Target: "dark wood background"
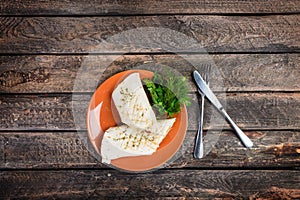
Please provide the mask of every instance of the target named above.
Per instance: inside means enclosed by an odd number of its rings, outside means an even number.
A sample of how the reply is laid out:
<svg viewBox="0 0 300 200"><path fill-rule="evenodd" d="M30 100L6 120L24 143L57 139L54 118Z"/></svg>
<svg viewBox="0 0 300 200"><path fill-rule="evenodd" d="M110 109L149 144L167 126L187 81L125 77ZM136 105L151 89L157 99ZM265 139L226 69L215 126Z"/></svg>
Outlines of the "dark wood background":
<svg viewBox="0 0 300 200"><path fill-rule="evenodd" d="M189 198L210 199L215 198L238 199L300 199L300 55L300 0L268 0L264 1L220 0L199 1L176 0L160 2L156 0L144 1L103 1L91 0L87 2L76 1L41 1L1 0L0 5L0 176L0 198L9 199L93 198L102 199L113 199L117 197L126 199L139 198ZM224 129L217 144L207 156L200 160L194 159L192 155L196 123L192 124L187 133L187 151L169 167L154 172L142 174L129 174L108 168L92 157L78 137L74 124L71 104L73 92L87 100L82 102L83 110L89 100L90 87L83 91L72 91L75 77L83 58L93 46L114 34L134 28L147 26L164 27L179 31L199 41L211 55L223 76L226 89L227 109L229 114L253 141L255 145L253 149L245 149L227 124ZM141 53L138 48L135 53L123 56L113 65L117 68L122 69L150 61L188 68L176 56L156 51Z"/></svg>

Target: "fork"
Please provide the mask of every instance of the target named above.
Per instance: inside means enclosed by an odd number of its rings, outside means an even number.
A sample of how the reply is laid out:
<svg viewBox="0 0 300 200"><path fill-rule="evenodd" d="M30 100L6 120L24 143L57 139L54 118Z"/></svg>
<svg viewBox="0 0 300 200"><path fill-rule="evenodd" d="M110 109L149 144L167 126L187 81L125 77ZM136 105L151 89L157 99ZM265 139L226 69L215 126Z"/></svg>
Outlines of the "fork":
<svg viewBox="0 0 300 200"><path fill-rule="evenodd" d="M194 151L194 158L203 158L204 154L203 143L203 127L204 109L204 102L205 96L198 88L198 91L201 97L201 104L200 119L196 136ZM204 64L203 66L204 70L203 71L202 76L207 85L209 86L209 76L211 69L211 65L209 64Z"/></svg>

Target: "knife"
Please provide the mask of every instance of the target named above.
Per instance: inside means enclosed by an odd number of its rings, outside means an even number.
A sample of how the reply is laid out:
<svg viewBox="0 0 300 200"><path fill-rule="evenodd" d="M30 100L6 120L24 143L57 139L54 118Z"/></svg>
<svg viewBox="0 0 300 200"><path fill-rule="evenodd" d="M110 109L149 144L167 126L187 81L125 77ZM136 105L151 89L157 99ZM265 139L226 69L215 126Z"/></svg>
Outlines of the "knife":
<svg viewBox="0 0 300 200"><path fill-rule="evenodd" d="M222 113L223 115L232 126L235 131L242 142L247 148L251 148L253 145L253 143L244 133L235 123L227 113L223 107L220 102L215 95L208 86L205 82L201 76L198 71L195 70L193 73L193 76L196 83L201 92L205 95L210 102L216 107L218 111Z"/></svg>

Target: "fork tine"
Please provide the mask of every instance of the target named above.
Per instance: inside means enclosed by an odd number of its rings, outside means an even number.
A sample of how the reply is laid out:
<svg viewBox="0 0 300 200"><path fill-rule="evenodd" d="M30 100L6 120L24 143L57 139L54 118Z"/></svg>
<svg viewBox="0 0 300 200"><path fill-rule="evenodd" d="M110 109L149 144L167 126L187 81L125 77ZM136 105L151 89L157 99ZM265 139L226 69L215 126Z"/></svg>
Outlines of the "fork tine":
<svg viewBox="0 0 300 200"><path fill-rule="evenodd" d="M211 66L212 65L208 64L206 66L206 80L205 80L208 85L209 85L211 72Z"/></svg>
<svg viewBox="0 0 300 200"><path fill-rule="evenodd" d="M204 64L203 63L202 68L201 72L202 70L201 76L208 86L209 84L211 72L211 64Z"/></svg>
<svg viewBox="0 0 300 200"><path fill-rule="evenodd" d="M205 68L207 68L206 64L203 64L203 67L201 75L204 81L206 81L206 75L207 69Z"/></svg>

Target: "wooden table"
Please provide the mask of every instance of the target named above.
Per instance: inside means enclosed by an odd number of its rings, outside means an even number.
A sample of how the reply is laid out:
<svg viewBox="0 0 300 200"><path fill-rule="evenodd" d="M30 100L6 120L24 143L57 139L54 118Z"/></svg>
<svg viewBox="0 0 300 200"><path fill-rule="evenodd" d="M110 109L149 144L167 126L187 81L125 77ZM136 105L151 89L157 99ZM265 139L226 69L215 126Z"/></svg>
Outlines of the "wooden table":
<svg viewBox="0 0 300 200"><path fill-rule="evenodd" d="M0 4L0 120L0 198L10 199L95 198L99 199L132 198L188 198L210 199L215 198L238 199L300 199L300 181L299 176L300 154L300 1L294 0L239 1L229 0L192 1L176 0L161 2L157 0L143 1L104 1L100 3L95 0L84 2L78 1L16 1L2 0ZM251 150L243 147L228 124L224 128L217 144L205 158L196 161L192 155L194 138L196 127L189 129L186 136L190 145L180 158L166 168L154 172L139 174L126 173L111 169L96 160L78 137L73 118L71 101L73 92L79 95L90 95L91 91L73 91L74 80L84 58L92 47L105 39L123 31L148 26L170 28L194 38L209 52L224 78L228 112L237 123L253 141L255 145ZM120 58L114 64L116 68L129 67L151 61L178 66L186 67L181 61L177 61L173 54L155 51L149 52L133 52ZM81 104L86 106L89 99Z"/></svg>

